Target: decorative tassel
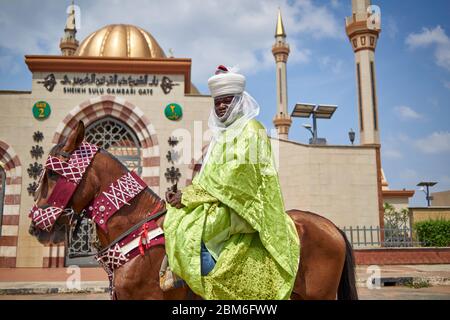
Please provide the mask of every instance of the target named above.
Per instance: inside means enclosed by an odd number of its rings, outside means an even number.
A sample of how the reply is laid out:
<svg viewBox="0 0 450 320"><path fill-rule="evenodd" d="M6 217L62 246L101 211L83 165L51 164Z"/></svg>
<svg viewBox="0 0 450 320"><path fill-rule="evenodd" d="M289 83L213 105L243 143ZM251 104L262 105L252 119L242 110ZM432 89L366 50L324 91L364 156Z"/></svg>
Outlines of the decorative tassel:
<svg viewBox="0 0 450 320"><path fill-rule="evenodd" d="M150 226L149 223L146 223L142 226L143 230L141 234L139 245L139 250L141 255L144 256L145 254L145 250L148 249L149 245L148 240L148 231Z"/></svg>

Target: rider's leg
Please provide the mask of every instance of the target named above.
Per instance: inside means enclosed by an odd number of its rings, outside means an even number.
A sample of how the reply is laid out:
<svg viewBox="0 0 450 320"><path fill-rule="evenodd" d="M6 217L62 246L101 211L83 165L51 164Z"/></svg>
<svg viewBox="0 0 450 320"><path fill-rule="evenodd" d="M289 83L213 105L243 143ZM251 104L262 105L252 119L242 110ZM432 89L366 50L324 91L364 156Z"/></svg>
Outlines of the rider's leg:
<svg viewBox="0 0 450 320"><path fill-rule="evenodd" d="M213 269L216 263L212 256L207 249L204 243L202 241L201 248L201 276L205 276L210 273Z"/></svg>

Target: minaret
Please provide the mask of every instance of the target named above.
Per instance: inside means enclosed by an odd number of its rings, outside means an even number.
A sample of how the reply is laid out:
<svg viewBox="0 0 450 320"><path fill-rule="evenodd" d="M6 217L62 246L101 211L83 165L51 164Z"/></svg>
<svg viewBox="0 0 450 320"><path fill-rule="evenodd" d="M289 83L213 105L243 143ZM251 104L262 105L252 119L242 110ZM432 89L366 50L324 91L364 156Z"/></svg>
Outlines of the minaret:
<svg viewBox="0 0 450 320"><path fill-rule="evenodd" d="M276 41L272 48L272 52L276 62L276 74L277 96L277 112L273 121L278 133L279 138L287 140L289 131L292 121L287 109L288 104L287 97L287 72L286 65L290 51L289 46L286 41L286 35L282 20L280 8L279 8L275 36Z"/></svg>
<svg viewBox="0 0 450 320"><path fill-rule="evenodd" d="M63 37L60 42L60 46L61 52L63 56L73 56L78 47L79 43L76 39L76 31L77 33L75 22L75 11L74 4L73 0L72 1L71 9L67 18L66 25L64 30L65 32Z"/></svg>
<svg viewBox="0 0 450 320"><path fill-rule="evenodd" d="M346 32L349 38L355 54L357 93L358 98L357 102L360 136L360 145L376 144L380 144L379 126L378 117L378 104L376 80L375 65L375 51L379 35L381 31L380 26L380 16L375 14L370 14L368 9L371 4L371 0L352 0L352 17L346 18Z"/></svg>

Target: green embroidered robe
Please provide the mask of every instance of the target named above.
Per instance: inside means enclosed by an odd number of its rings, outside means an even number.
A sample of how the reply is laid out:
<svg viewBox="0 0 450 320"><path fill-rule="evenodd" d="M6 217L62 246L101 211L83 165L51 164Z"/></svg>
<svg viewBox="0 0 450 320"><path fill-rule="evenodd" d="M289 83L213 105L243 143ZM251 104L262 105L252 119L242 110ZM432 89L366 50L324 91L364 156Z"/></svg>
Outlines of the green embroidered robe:
<svg viewBox="0 0 450 320"><path fill-rule="evenodd" d="M292 291L298 267L300 251L298 236L293 222L285 212L277 172L274 164L270 141L263 126L257 120L250 120L240 134L229 142L224 139L216 141L200 174L195 177L192 185L183 190L182 203L186 206L180 210L169 206L164 225L166 241L166 249L171 269L178 275L183 278L194 292L206 299L288 299ZM200 253L202 240L217 262L213 270L206 276L201 276L201 264Z"/></svg>

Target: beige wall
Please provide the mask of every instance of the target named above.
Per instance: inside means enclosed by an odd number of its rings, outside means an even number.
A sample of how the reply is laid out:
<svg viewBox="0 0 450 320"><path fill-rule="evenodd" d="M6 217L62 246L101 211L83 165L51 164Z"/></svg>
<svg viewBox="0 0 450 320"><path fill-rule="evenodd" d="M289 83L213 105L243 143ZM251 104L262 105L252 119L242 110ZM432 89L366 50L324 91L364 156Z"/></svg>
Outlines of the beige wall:
<svg viewBox="0 0 450 320"><path fill-rule="evenodd" d="M409 209L410 219L411 219L413 224L417 222L419 222L429 220L437 220L439 219L450 220L450 207L425 207L423 208L411 208Z"/></svg>
<svg viewBox="0 0 450 320"><path fill-rule="evenodd" d="M433 200L432 201L432 205L435 206L450 206L450 191L446 191L444 192L440 192L432 193Z"/></svg>
<svg viewBox="0 0 450 320"><path fill-rule="evenodd" d="M48 250L44 248L32 237L28 233L29 223L28 212L33 204L33 198L27 194L27 186L35 180L28 177L27 170L30 163L37 161L31 158L30 151L32 146L36 144L32 138L34 132L40 130L44 135L44 141L39 143L44 149L44 156L37 162L43 164L46 156L53 145L52 141L55 132L69 112L81 104L96 96L85 94L64 94L60 82L64 73L54 73L58 82L53 92L49 92L39 83L48 73L33 73L32 94L0 94L0 103L2 114L0 121L0 139L14 148L22 164L22 180L19 228L19 235L17 253L17 267L41 267L43 257ZM159 87L155 88L153 96L142 96L136 95L122 96L120 97L139 108L150 121L155 129L159 145L159 153L161 157L159 174L160 178L160 187L156 191L162 196L171 183L167 183L164 175L166 168L171 166L166 159L166 155L169 148L167 141L176 129L185 132L193 133L196 126L197 130L197 139L200 145L204 145L202 133L207 127L207 121L212 103L210 96L190 95L184 95L184 79L182 75L170 75L168 76L178 84L169 95L165 95ZM33 117L32 110L34 103L41 100L48 102L51 107L51 114L48 119L41 121L37 120ZM183 118L179 121L169 121L164 114L164 107L170 103L179 103L183 109ZM180 189L185 185L186 179L190 179L193 174L188 162L175 165L182 173L179 184ZM194 143L191 143L191 157L194 157ZM67 73L71 78L74 74ZM196 158L200 158L200 152ZM85 74L78 74L84 77Z"/></svg>
<svg viewBox="0 0 450 320"><path fill-rule="evenodd" d="M272 140L274 145L279 144L279 173L286 209L295 208L314 212L329 218L339 226L378 226L378 200L376 150L372 147L309 146L285 141ZM28 211L34 202L27 192L28 184L36 180L29 178L26 170L29 164L34 162L30 154L31 147L36 144L32 139L33 133L38 130L43 132L45 139L40 144L44 149L44 157L37 162L43 163L53 143L54 132L63 125L62 120L79 105L85 103L95 96L87 94L64 94L59 83L53 92L48 92L39 82L49 73L35 73L33 77L32 94L1 94L2 118L0 118L0 139L14 148L22 164L22 181L17 262L17 267L41 267L43 259L48 253L48 249L44 248L32 237L28 235L29 220ZM167 167L171 166L165 158L169 147L167 141L171 135L183 136L184 141L191 144L191 154L186 156L187 163L176 164L182 174L179 184L181 189L192 176L192 168L189 164L192 158L197 160L202 157L199 149L194 155L194 138L198 145L205 145L209 138L204 136L212 103L211 97L188 95L183 94L183 76L169 76L179 84L169 95L165 95L159 90L155 90L153 96L132 95L119 97L140 109L154 127L159 144L160 166L159 172L160 180L159 193L162 197L168 185L164 176ZM41 122L33 118L32 107L38 100L44 100L50 104L52 111L50 118ZM179 103L183 108L183 119L176 122L166 119L163 110L168 103ZM59 81L63 74L55 74Z"/></svg>
<svg viewBox="0 0 450 320"><path fill-rule="evenodd" d="M379 216L377 178L376 149L371 147L310 146L284 141L279 141L279 175L286 209L298 209L310 211L324 216L330 219L337 225L341 227L347 226L379 226ZM277 141L272 139L275 151Z"/></svg>

